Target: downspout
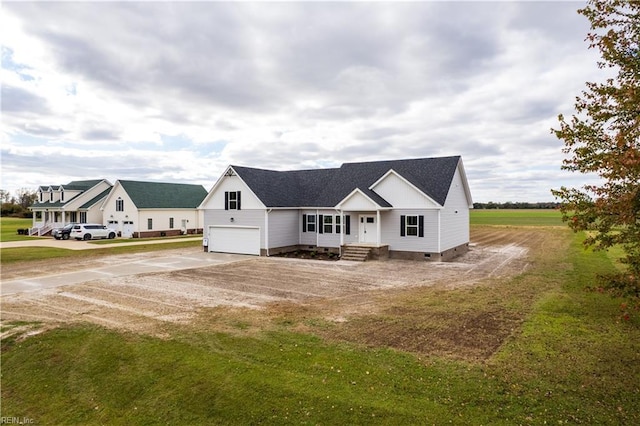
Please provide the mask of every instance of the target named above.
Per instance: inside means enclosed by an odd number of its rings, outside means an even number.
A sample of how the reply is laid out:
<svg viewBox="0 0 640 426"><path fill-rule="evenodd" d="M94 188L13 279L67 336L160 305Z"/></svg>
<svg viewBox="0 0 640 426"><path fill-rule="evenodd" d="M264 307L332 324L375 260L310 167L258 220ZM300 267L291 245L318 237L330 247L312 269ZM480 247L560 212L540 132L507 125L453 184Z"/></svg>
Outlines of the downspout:
<svg viewBox="0 0 640 426"><path fill-rule="evenodd" d="M437 210L438 214L438 218L437 235L437 248L439 255L441 252L441 210L439 209Z"/></svg>
<svg viewBox="0 0 640 426"><path fill-rule="evenodd" d="M265 238L266 256L268 257L270 256L269 247L269 222L268 218L269 214L273 209L267 209L265 212Z"/></svg>
<svg viewBox="0 0 640 426"><path fill-rule="evenodd" d="M318 248L319 244L319 225L320 227L319 220L319 210L316 210L316 249Z"/></svg>
<svg viewBox="0 0 640 426"><path fill-rule="evenodd" d="M381 241L381 230L380 215L380 211L378 208L376 211L376 228L377 232L376 239L376 243L377 247L380 247Z"/></svg>

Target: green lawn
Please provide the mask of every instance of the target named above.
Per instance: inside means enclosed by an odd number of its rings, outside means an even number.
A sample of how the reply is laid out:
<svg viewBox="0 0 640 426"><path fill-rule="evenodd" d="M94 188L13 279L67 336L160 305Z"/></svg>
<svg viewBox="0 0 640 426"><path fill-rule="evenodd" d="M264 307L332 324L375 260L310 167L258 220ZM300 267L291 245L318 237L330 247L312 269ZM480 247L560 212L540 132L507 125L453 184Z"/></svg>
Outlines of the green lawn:
<svg viewBox="0 0 640 426"><path fill-rule="evenodd" d="M582 234L574 234L563 228L525 229L523 233L545 233L545 242L532 250L530 267L520 275L453 290L423 287L384 294L390 308L338 323L325 320L322 312L303 307L266 311L212 309L200 313L195 325L166 325L162 338L108 330L92 325L68 325L20 340L10 336L2 341L2 417L32 418L35 424L137 425L174 424L467 424L472 425L557 424L640 424L640 319L636 316L627 321L620 320L620 301L598 292L587 291L596 272L611 271L614 267L606 253L585 251L581 244ZM505 318L512 329L493 354L483 359L461 358L454 345L450 351L432 351L428 342L439 343L455 331L464 337L465 326L473 330L460 345L491 337L488 323L477 324L479 315ZM407 341L390 341L386 344L372 344L378 333L396 327ZM402 350L403 345L426 335L425 346L412 351ZM351 337L353 325L358 323L360 340Z"/></svg>
<svg viewBox="0 0 640 426"><path fill-rule="evenodd" d="M32 219L28 219L5 217L0 217L0 241L2 242L17 241L34 239L39 237L31 237L23 235L18 235L17 229L32 228Z"/></svg>
<svg viewBox="0 0 640 426"><path fill-rule="evenodd" d="M548 209L531 210L523 209L525 210L487 209L478 210L472 209L470 212L470 223L473 225L499 225L522 226L567 226L562 221L560 211Z"/></svg>
<svg viewBox="0 0 640 426"><path fill-rule="evenodd" d="M92 257L128 253L148 252L153 251L184 248L189 247L201 247L201 241L178 241L176 242L169 242L161 244L147 244L113 247L105 246L105 248L86 250L76 250L46 247L26 247L4 248L1 251L0 264L4 265L16 262L31 261L46 259L62 258L73 257L79 259L84 259ZM70 245L76 241L68 241Z"/></svg>
<svg viewBox="0 0 640 426"><path fill-rule="evenodd" d="M16 262L69 257L84 258L114 254L151 251L201 246L201 241L179 241L181 237L177 237L178 241L161 244L155 244L133 245L129 247L110 247L106 245L104 249L84 250L80 251L60 248L38 247L5 248L1 249L0 264L7 264ZM21 219L2 217L0 221L0 242L33 240L39 237L31 237L17 234L17 229L31 227L32 219ZM122 239L93 241L94 244L109 244L127 242L140 242L167 238L151 238L147 239ZM184 237L193 237L196 235L189 235ZM70 245L75 241L68 241ZM42 237L43 240L51 237Z"/></svg>

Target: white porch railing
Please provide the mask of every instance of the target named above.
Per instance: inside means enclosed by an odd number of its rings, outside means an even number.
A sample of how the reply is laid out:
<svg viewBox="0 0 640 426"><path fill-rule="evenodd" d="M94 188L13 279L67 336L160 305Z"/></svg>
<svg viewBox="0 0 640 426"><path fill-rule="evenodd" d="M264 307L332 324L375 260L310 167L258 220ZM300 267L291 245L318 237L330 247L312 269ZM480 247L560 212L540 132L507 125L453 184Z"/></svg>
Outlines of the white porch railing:
<svg viewBox="0 0 640 426"><path fill-rule="evenodd" d="M30 237L35 235L40 236L47 234L55 228L64 226L62 223L58 222L49 222L51 223L44 224L41 226L30 228L29 233Z"/></svg>

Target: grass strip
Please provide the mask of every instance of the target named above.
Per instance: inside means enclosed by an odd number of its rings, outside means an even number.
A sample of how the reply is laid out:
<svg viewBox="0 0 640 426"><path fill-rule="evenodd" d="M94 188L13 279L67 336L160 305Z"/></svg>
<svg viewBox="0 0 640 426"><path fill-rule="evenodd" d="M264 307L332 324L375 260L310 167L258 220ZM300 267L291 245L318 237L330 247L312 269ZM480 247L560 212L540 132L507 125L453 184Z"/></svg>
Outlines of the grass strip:
<svg viewBox="0 0 640 426"><path fill-rule="evenodd" d="M21 340L15 336L2 341L2 416L28 417L41 424L156 424L179 423L202 424L494 424L640 424L640 409L636 403L640 394L640 324L636 317L628 322L619 322L618 301L603 294L585 291L595 273L614 268L606 253L583 251L579 235L563 232L564 250L553 251L541 246L532 257L532 268L517 277L450 292L427 289L411 298L401 295L391 301L396 309L379 314L379 319L390 324L394 316L400 328L406 324L403 312L410 312L417 320L423 310L423 321L438 326L437 316L425 315L432 311L440 315L443 329L470 312L497 309L523 315L494 355L477 360L457 358L454 345L448 353L396 349L384 344L325 337L319 330L339 327L309 316L309 312L263 322L259 331L246 332L254 311L244 311L236 333L220 333L212 321L206 327L168 326L165 339L119 332L88 325L67 326ZM411 340L425 330L410 328L404 336ZM300 324L312 324L301 334ZM363 333L371 326L362 322Z"/></svg>
<svg viewBox="0 0 640 426"><path fill-rule="evenodd" d="M4 265L19 262L27 262L47 259L66 258L72 258L85 259L93 257L129 253L148 252L153 251L184 248L201 246L201 241L180 241L176 242L157 244L146 244L126 246L109 246L102 249L77 250L43 247L25 247L5 248L1 250L0 264Z"/></svg>

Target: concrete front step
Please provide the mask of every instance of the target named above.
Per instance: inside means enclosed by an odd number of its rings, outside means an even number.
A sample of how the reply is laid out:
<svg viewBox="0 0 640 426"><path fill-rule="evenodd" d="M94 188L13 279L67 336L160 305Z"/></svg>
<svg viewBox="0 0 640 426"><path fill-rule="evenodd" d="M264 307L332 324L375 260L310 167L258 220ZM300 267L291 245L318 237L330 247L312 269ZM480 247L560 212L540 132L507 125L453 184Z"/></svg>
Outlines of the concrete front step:
<svg viewBox="0 0 640 426"><path fill-rule="evenodd" d="M343 252L341 259L345 260L358 261L362 261L360 262L366 261L369 256L371 249L366 247L346 247Z"/></svg>
<svg viewBox="0 0 640 426"><path fill-rule="evenodd" d="M343 260L352 261L358 261L363 262L367 260L367 256L358 256L344 255L340 258Z"/></svg>

